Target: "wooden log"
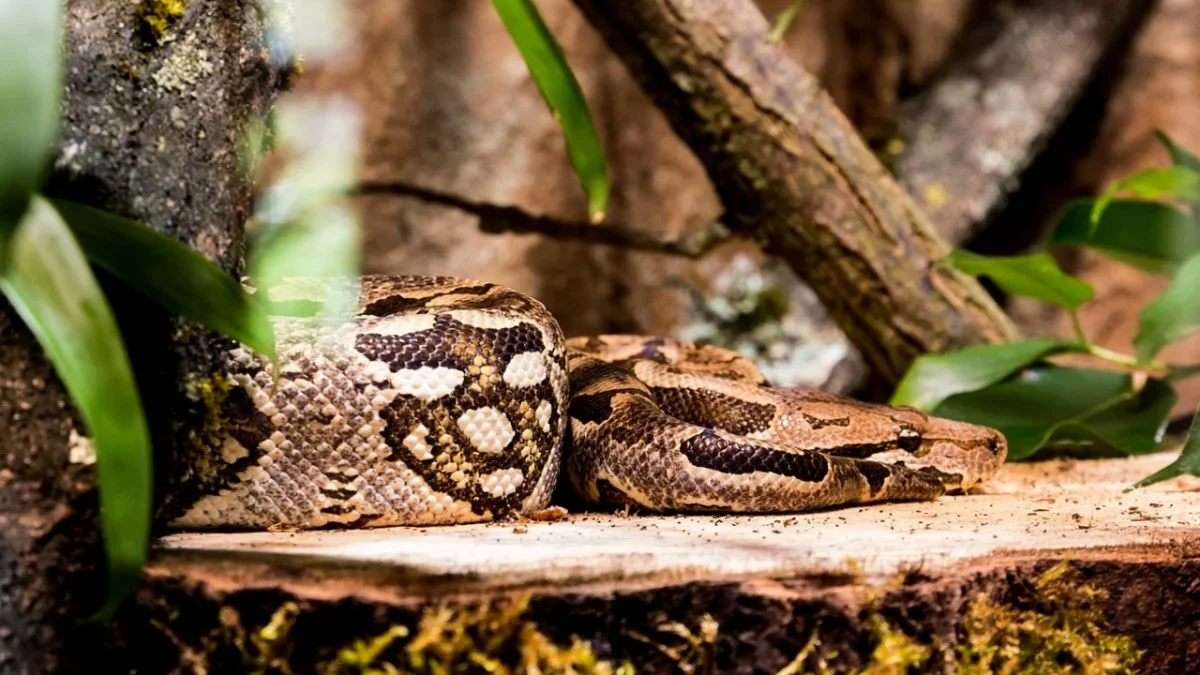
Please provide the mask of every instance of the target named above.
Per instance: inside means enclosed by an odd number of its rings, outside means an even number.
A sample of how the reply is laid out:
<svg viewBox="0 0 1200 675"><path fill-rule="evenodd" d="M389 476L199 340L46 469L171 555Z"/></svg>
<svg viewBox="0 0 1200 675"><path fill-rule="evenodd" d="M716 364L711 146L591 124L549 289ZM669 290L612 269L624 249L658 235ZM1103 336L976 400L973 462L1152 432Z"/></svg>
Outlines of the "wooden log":
<svg viewBox="0 0 1200 675"><path fill-rule="evenodd" d="M935 263L947 248L912 201L880 165L814 78L765 41L766 22L750 0L708 0L701 2L638 0L618 3L575 0L704 165L727 211L726 226L761 243L766 251L783 259L817 292L830 314L877 372L894 383L919 354L1014 337L1016 331L977 283Z"/></svg>
<svg viewBox="0 0 1200 675"><path fill-rule="evenodd" d="M980 655L997 630L1017 641L1028 657L1047 656L1051 641L1032 628L1070 618L1077 633L1055 633L1056 638L1081 639L1113 659L1138 660L1138 672L1184 672L1200 654L1200 564L1200 495L1195 478L1128 493L1123 488L1171 458L1162 454L1128 460L1064 461L1006 466L984 495L949 497L930 503L881 505L808 514L704 517L583 514L558 522L518 522L459 527L292 533L179 534L164 539L135 609L123 622L113 658L142 672L203 667L215 672L273 659L296 672L338 672L339 651L403 626L411 632L377 654L375 666L404 664L421 621L482 625L514 622L513 636L469 648L510 666L539 639L565 646L577 635L602 659L631 661L642 672L670 672L690 658L695 672L818 672L822 658L833 673L877 663L890 651L927 654L921 672L935 672ZM528 604L520 618L501 611L515 602ZM433 646L447 647L460 639L443 631Z"/></svg>

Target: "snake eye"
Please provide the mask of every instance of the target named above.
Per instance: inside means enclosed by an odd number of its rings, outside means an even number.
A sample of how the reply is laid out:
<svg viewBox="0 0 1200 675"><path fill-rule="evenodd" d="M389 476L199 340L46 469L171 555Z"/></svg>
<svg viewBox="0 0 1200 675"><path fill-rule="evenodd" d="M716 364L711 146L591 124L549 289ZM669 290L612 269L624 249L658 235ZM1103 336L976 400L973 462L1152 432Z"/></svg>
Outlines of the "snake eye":
<svg viewBox="0 0 1200 675"><path fill-rule="evenodd" d="M909 427L903 427L900 431L898 435L897 443L900 448L907 451L915 451L920 447L922 440L921 434L916 430Z"/></svg>

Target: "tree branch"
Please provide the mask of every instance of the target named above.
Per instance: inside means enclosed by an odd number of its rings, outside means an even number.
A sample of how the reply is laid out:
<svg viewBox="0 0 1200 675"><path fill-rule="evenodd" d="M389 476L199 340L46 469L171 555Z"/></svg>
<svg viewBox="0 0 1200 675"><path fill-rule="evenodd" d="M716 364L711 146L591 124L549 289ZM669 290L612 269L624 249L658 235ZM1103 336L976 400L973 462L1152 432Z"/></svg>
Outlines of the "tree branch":
<svg viewBox="0 0 1200 675"><path fill-rule="evenodd" d="M881 375L895 382L919 354L1015 337L1015 328L976 282L944 266L933 265L948 250L919 209L879 163L813 77L763 40L769 27L751 0L629 0L617 3L600 0L575 0L704 165L727 209L726 223L735 233L753 237L811 285L842 329Z"/></svg>
<svg viewBox="0 0 1200 675"><path fill-rule="evenodd" d="M713 221L687 231L679 235L666 235L642 229L609 224L595 225L584 222L573 222L529 213L517 207L478 202L454 195L399 182L363 182L356 187L355 194L366 195L386 194L417 198L427 202L457 209L478 217L481 231L493 234L504 233L526 234L533 233L556 239L572 239L633 249L678 255L695 258L703 255L722 243L731 239L731 232L720 221Z"/></svg>
<svg viewBox="0 0 1200 675"><path fill-rule="evenodd" d="M984 12L961 37L945 71L898 110L897 127L906 145L895 161L896 174L910 193L923 201L940 233L953 242L963 242L987 227L1018 188L1023 173L1044 153L1094 80L1127 45L1153 4L1152 0L1041 0L1015 3L984 3Z"/></svg>

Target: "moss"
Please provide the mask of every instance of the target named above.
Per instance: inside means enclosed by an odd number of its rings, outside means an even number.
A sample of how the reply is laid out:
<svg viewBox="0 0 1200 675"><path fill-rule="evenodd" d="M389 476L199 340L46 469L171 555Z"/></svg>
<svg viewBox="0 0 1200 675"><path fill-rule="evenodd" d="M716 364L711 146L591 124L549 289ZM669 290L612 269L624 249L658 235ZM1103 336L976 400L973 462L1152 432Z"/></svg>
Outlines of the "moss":
<svg viewBox="0 0 1200 675"><path fill-rule="evenodd" d="M152 623L178 648L188 664L203 671L229 669L245 673L289 675L297 670L328 675L361 675L481 673L508 675L535 673L546 675L634 675L632 666L599 659L587 643L575 638L567 645L558 644L539 631L535 623L524 618L528 605L528 597L507 602L483 603L467 607L432 606L421 613L415 629L395 623L379 634L356 639L338 650L330 661L314 665L293 660L292 628L303 618L303 608L290 601L277 608L266 623L257 629L247 628L237 610L224 606L219 613L219 626L200 639L199 649L186 645L173 634L169 621ZM231 668L229 659L237 663Z"/></svg>
<svg viewBox="0 0 1200 675"><path fill-rule="evenodd" d="M876 610L870 610L868 619L875 644L866 666L853 672L859 675L898 675L939 670L930 663L935 654L942 654L951 665L949 670L959 675L982 675L989 674L1020 675L1080 673L1090 675L1131 673L1142 653L1132 639L1103 631L1104 616L1097 605L1105 593L1088 585L1071 584L1066 579L1070 564L1065 561L1049 569L1035 581L1033 599L1019 607L996 603L989 592L980 592L971 599L959 630L957 646L949 650L937 642L925 644L888 623ZM830 666L839 654L822 652L819 631L814 631L803 648L778 675L828 675L842 671Z"/></svg>
<svg viewBox="0 0 1200 675"><path fill-rule="evenodd" d="M658 632L671 637L664 641L651 638L636 632L629 632L629 636L653 647L673 661L678 672L687 675L707 675L715 672L716 650L720 624L709 614L703 614L695 630L679 622L671 621L665 622L656 627Z"/></svg>
<svg viewBox="0 0 1200 675"><path fill-rule="evenodd" d="M1104 592L1090 586L1069 584L1065 579L1070 564L1065 561L1046 571L1035 583L1035 598L1030 608L1017 609L997 604L985 593L978 594L971 604L962 627L964 634L957 649L958 672L966 674L1001 673L1009 674L1026 673L1130 673L1142 654L1133 640L1127 637L1110 634L1101 629L1105 619L1097 603L1105 597Z"/></svg>
<svg viewBox="0 0 1200 675"><path fill-rule="evenodd" d="M142 0L139 11L139 19L152 38L159 43L165 42L171 27L184 14L186 7L186 0Z"/></svg>
<svg viewBox="0 0 1200 675"><path fill-rule="evenodd" d="M920 670L932 656L933 650L931 646L922 644L903 632L894 628L880 616L874 615L871 620L873 636L877 643L872 651L868 665L860 671L860 675L899 675Z"/></svg>
<svg viewBox="0 0 1200 675"><path fill-rule="evenodd" d="M565 646L557 644L539 631L534 623L523 618L528 606L528 596L508 603L483 603L467 608L438 607L427 610L422 614L415 632L394 661L383 665L381 669L358 671L363 672L433 674L462 672L515 673L555 673L587 675L611 675L630 672L627 668L597 658L589 645L577 639ZM329 672L346 672L335 668Z"/></svg>

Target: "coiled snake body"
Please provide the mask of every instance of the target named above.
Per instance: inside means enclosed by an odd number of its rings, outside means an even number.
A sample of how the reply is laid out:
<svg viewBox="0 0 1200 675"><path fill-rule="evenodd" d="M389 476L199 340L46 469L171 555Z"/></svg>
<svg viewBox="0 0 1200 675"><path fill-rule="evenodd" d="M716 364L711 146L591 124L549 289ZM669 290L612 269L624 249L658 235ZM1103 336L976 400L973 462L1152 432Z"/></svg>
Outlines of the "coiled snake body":
<svg viewBox="0 0 1200 675"><path fill-rule="evenodd" d="M589 502L670 511L785 512L876 501L932 499L948 491L962 491L990 477L1006 457L1005 439L995 430L930 417L911 409L865 404L814 391L770 387L750 362L729 351L658 338L610 336L565 340L556 322L538 301L498 285L435 277L364 277L354 318L275 318L281 378L275 382L269 364L245 347L230 351L225 396L198 444L200 451L189 476L203 495L173 523L182 528L360 527L477 522L547 507L563 464L575 490Z"/></svg>

